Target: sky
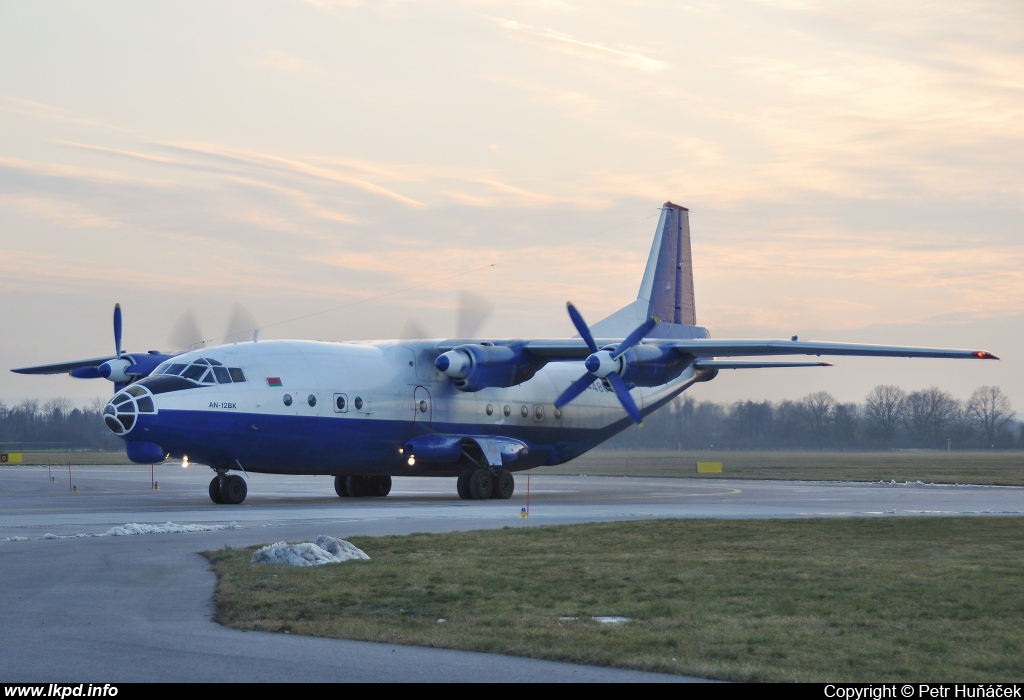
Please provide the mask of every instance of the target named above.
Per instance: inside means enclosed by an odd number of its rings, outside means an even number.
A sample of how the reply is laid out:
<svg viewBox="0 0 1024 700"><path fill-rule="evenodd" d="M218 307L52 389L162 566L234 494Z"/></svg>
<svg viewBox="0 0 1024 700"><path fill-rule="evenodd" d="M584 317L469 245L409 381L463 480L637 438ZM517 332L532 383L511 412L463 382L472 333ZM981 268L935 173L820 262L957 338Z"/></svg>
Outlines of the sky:
<svg viewBox="0 0 1024 700"><path fill-rule="evenodd" d="M997 385L1024 412L1024 9L1016 2L746 1L703 2L443 1L55 2L0 2L0 350L0 369L113 354L113 303L123 305L126 350L176 349L173 330L191 310L205 340L218 341L238 303L258 322L261 338L367 339L400 337L411 321L437 338L455 334L459 294L470 291L493 307L481 337L568 337L574 332L563 305L571 299L592 323L635 299L662 202L670 200L690 207L698 323L717 337L790 338L980 348L1003 357L997 362L839 358L831 369L730 372L691 390L697 400L792 399L824 389L843 401L860 401L877 383L899 384L909 391L937 386L964 400L981 385ZM66 396L80 404L112 393L108 381L0 374L0 401Z"/></svg>

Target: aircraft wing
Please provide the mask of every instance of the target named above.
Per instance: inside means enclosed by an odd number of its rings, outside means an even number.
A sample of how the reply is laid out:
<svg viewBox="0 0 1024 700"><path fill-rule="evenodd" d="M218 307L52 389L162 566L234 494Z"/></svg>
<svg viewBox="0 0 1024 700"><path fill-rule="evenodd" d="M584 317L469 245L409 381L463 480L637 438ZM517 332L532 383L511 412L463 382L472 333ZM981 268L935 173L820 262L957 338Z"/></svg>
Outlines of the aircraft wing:
<svg viewBox="0 0 1024 700"><path fill-rule="evenodd" d="M698 358L774 356L782 355L847 356L967 359L1000 359L992 353L982 350L824 342L791 340L723 340L695 339L646 340L643 344L670 347L679 353ZM541 339L524 341L522 348L534 355L553 361L585 360L591 353L583 339ZM623 339L594 339L598 347L620 343Z"/></svg>
<svg viewBox="0 0 1024 700"><path fill-rule="evenodd" d="M701 370L742 369L775 368L798 367L811 367L822 366L829 367L834 366L830 363L822 362L757 362L705 360L696 360L693 364L694 369Z"/></svg>
<svg viewBox="0 0 1024 700"><path fill-rule="evenodd" d="M54 374L65 374L77 369L88 367L97 367L108 361L117 359L116 355L104 357L44 365L12 369L11 371L16 373L33 375Z"/></svg>

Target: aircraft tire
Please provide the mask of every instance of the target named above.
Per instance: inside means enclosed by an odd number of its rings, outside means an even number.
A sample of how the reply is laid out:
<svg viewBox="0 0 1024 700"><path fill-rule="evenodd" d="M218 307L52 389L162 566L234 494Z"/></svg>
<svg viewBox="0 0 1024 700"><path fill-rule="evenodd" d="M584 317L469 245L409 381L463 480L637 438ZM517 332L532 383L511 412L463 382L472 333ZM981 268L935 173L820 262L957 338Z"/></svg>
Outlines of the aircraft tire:
<svg viewBox="0 0 1024 700"><path fill-rule="evenodd" d="M338 496L344 498L351 497L352 493L349 493L347 486L347 479L346 475L336 475L334 481L334 487Z"/></svg>
<svg viewBox="0 0 1024 700"><path fill-rule="evenodd" d="M374 477L370 477L371 481L370 485L372 493L370 495L381 498L385 497L390 493L392 486L392 480L391 476L378 476Z"/></svg>
<svg viewBox="0 0 1024 700"><path fill-rule="evenodd" d="M245 481L241 476L235 475L229 475L224 477L223 481L220 486L220 494L225 504L240 504L245 500L247 493L247 486Z"/></svg>
<svg viewBox="0 0 1024 700"><path fill-rule="evenodd" d="M491 498L498 499L509 499L513 495L515 484L513 474L505 469L498 469L495 475Z"/></svg>
<svg viewBox="0 0 1024 700"><path fill-rule="evenodd" d="M220 477L218 476L212 479L209 486L209 496L214 503L219 505L225 503L220 492Z"/></svg>
<svg viewBox="0 0 1024 700"><path fill-rule="evenodd" d="M469 486L470 479L473 473L472 469L466 469L458 476L457 489L459 497L464 500L470 500L472 497Z"/></svg>
<svg viewBox="0 0 1024 700"><path fill-rule="evenodd" d="M494 487L494 482L489 469L477 469L472 474L469 485L472 498L479 500L486 500L490 498Z"/></svg>
<svg viewBox="0 0 1024 700"><path fill-rule="evenodd" d="M351 475L346 478L346 489L351 497L364 497L368 495L366 491L365 477Z"/></svg>

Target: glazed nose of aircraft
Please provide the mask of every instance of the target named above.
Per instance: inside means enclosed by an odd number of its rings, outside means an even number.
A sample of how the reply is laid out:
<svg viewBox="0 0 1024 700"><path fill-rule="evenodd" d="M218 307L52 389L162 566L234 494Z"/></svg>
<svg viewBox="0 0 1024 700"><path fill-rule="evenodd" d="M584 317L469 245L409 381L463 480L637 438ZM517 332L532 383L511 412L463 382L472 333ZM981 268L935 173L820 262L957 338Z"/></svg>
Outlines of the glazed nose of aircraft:
<svg viewBox="0 0 1024 700"><path fill-rule="evenodd" d="M156 413L152 395L146 388L136 385L132 385L117 393L106 405L103 410L103 418L106 425L112 432L119 436L124 436L134 428L140 414L149 414Z"/></svg>

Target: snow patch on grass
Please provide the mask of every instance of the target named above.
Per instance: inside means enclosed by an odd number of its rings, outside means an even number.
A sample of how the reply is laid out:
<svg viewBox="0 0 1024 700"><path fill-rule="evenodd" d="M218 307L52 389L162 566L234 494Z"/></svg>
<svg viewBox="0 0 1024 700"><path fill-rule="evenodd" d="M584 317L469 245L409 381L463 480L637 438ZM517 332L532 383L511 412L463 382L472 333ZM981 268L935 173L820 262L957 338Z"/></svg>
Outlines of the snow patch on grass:
<svg viewBox="0 0 1024 700"><path fill-rule="evenodd" d="M253 553L252 563L270 563L287 564L295 566L313 566L343 562L355 559L369 560L370 556L347 541L322 534L313 544L309 542L293 544L279 542L262 548Z"/></svg>

